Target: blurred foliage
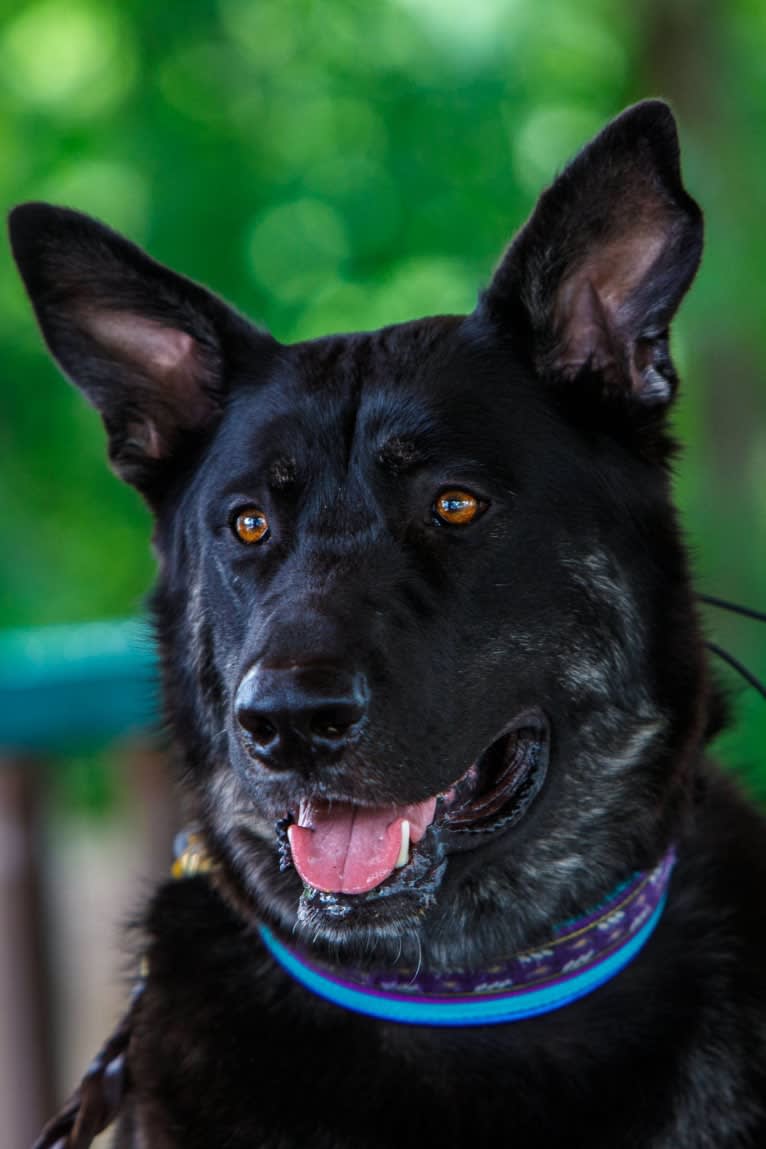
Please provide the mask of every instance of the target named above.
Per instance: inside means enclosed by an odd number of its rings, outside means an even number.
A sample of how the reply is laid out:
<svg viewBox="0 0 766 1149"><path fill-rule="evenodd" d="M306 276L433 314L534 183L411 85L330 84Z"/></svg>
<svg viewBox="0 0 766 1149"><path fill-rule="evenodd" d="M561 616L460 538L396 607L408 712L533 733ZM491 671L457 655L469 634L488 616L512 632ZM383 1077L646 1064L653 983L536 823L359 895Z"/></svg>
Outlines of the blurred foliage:
<svg viewBox="0 0 766 1149"><path fill-rule="evenodd" d="M766 393L759 366L765 361L766 153L759 134L766 115L766 7L757 0L540 0L187 0L182 4L97 0L0 0L0 199L5 207L29 197L63 202L102 217L178 270L208 283L285 340L387 323L431 312L469 309L499 253L557 167L609 117L641 95L669 96L680 116L687 182L707 211L708 243L704 266L676 330L676 348L686 386L675 420L688 449L679 467L677 488L702 588L765 607ZM107 473L99 420L61 380L46 357L7 253L0 263L0 334L4 363L0 403L0 512L5 542L0 559L0 625L69 621L134 612L152 578L148 517L137 497ZM766 633L725 617L715 619L715 636L766 678ZM756 763L766 740L766 708L747 701L741 724L726 739L731 761Z"/></svg>
<svg viewBox="0 0 766 1149"><path fill-rule="evenodd" d="M86 815L98 820L106 819L116 814L120 804L126 801L121 778L113 763L107 760L103 753L92 752L88 754L68 755L56 760L55 768L50 771L47 780L53 796L53 805L64 814Z"/></svg>

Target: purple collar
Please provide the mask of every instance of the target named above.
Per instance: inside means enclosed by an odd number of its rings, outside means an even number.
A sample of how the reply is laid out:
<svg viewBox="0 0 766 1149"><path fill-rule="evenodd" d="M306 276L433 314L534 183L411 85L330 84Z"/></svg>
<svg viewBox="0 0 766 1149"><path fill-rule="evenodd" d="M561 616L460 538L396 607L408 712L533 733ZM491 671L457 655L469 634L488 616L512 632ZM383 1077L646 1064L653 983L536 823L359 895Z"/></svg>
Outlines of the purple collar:
<svg viewBox="0 0 766 1149"><path fill-rule="evenodd" d="M521 952L482 971L456 971L448 974L406 970L360 971L324 965L300 948L278 939L266 925L259 926L262 940L277 963L305 988L345 1009L392 1022L429 1026L466 1026L496 1024L532 1017L555 1010L594 991L617 975L644 947L662 915L676 854L672 846L652 870L635 873L589 913L557 926L548 944Z"/></svg>

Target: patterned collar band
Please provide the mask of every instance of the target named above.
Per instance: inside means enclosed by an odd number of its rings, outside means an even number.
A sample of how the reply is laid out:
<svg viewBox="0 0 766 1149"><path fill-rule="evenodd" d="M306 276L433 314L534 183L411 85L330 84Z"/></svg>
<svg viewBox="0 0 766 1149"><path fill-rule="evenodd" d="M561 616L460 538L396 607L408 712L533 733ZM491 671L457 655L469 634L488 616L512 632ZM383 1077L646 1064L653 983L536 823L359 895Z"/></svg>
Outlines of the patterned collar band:
<svg viewBox="0 0 766 1149"><path fill-rule="evenodd" d="M275 961L308 990L345 1009L392 1022L435 1027L491 1025L529 1018L555 1010L593 992L616 976L644 947L661 917L676 856L672 847L652 870L635 873L589 913L558 926L548 944L519 953L512 958L480 972L462 972L447 974L362 971L325 966L296 946L280 941L266 925L259 926L262 939Z"/></svg>

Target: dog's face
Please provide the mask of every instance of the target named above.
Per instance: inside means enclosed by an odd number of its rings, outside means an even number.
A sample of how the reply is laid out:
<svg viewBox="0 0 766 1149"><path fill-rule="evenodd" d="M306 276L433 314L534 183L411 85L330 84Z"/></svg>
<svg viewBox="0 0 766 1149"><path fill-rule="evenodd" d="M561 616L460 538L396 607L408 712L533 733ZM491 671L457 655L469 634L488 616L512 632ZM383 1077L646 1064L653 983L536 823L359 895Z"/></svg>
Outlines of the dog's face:
<svg viewBox="0 0 766 1149"><path fill-rule="evenodd" d="M681 187L674 123L665 105L647 102L614 121L557 180L509 249L474 313L283 347L201 288L173 274L94 221L44 204L21 207L11 221L15 254L52 353L103 414L115 468L142 491L155 512L160 575L153 603L163 658L167 708L197 812L244 903L315 939L399 945L407 935L467 962L491 955L654 855L667 840L704 722L704 674L684 563L667 490L665 412L677 384L668 351L668 324L697 267L701 246L701 214Z"/></svg>

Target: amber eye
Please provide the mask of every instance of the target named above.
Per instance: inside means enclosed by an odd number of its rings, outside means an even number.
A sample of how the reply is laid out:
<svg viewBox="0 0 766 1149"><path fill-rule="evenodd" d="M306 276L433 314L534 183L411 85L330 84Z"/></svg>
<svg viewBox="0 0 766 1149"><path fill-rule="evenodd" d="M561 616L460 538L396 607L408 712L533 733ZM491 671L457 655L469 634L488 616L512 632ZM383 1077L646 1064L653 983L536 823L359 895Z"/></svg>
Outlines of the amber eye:
<svg viewBox="0 0 766 1149"><path fill-rule="evenodd" d="M448 489L441 493L434 504L433 510L436 517L441 523L460 526L473 522L486 508L486 504L469 492L461 489Z"/></svg>
<svg viewBox="0 0 766 1149"><path fill-rule="evenodd" d="M232 521L233 530L242 542L248 544L260 543L268 537L270 528L266 515L258 507L246 507L235 516Z"/></svg>

